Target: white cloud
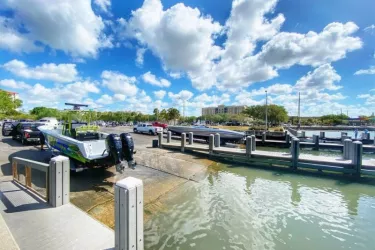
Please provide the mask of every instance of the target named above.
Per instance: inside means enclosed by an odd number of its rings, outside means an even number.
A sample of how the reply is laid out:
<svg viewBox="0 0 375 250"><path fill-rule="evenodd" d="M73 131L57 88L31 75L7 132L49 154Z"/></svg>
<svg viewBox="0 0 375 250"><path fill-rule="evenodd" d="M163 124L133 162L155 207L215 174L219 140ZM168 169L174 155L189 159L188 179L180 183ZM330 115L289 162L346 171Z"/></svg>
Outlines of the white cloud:
<svg viewBox="0 0 375 250"><path fill-rule="evenodd" d="M373 24L371 25L370 25L364 28L364 31L370 33L370 34L374 34L375 29L375 25Z"/></svg>
<svg viewBox="0 0 375 250"><path fill-rule="evenodd" d="M101 10L102 11L105 13L110 13L111 1L112 0L94 0L95 5L97 5Z"/></svg>
<svg viewBox="0 0 375 250"><path fill-rule="evenodd" d="M357 98L366 99L364 98L368 98L372 95L368 94L361 94L357 96Z"/></svg>
<svg viewBox="0 0 375 250"><path fill-rule="evenodd" d="M158 90L160 91L155 91L153 92L155 97L158 99L163 99L166 94L166 91L162 90Z"/></svg>
<svg viewBox="0 0 375 250"><path fill-rule="evenodd" d="M268 95L277 95L290 94L293 90L293 86L288 84L281 84L277 83L266 88L262 87L260 89L251 91L251 95L254 96L265 95L265 91L267 91Z"/></svg>
<svg viewBox="0 0 375 250"><path fill-rule="evenodd" d="M0 43L0 49L4 49L13 52L21 53L22 52L28 53L33 52L39 52L43 51L43 48L35 45L33 40L27 35L19 33L15 24L14 20L0 16L0 32L1 36Z"/></svg>
<svg viewBox="0 0 375 250"><path fill-rule="evenodd" d="M4 80L0 80L0 86L6 87L14 89L30 89L31 87L31 86L21 81L16 81L13 79L2 79Z"/></svg>
<svg viewBox="0 0 375 250"><path fill-rule="evenodd" d="M117 101L125 101L126 97L125 95L121 94L116 94L112 97Z"/></svg>
<svg viewBox="0 0 375 250"><path fill-rule="evenodd" d="M230 101L230 95L226 93L222 94L221 96L215 95L213 95L211 96L206 93L202 93L204 94L199 95L194 98L194 101L199 103L203 103L206 105L215 106L226 103Z"/></svg>
<svg viewBox="0 0 375 250"><path fill-rule="evenodd" d="M283 32L278 34L263 46L260 55L259 53L260 59L270 65L273 65L282 68L288 68L295 64L317 66L339 60L345 57L348 52L362 48L362 42L360 38L350 36L358 30L358 26L352 22L345 23L347 24L337 23L331 23L326 26L321 33L318 33L311 31L306 34L293 33Z"/></svg>
<svg viewBox="0 0 375 250"><path fill-rule="evenodd" d="M153 75L149 70L148 72L142 75L142 78L145 83L148 83L155 86L162 87L170 87L171 83L167 80L163 78L161 78L157 79L155 75Z"/></svg>
<svg viewBox="0 0 375 250"><path fill-rule="evenodd" d="M105 105L108 105L113 103L113 98L110 96L106 94L102 95L98 100L96 100L97 103Z"/></svg>
<svg viewBox="0 0 375 250"><path fill-rule="evenodd" d="M375 66L372 66L368 69L363 69L356 71L354 75L371 74L369 75L375 74Z"/></svg>
<svg viewBox="0 0 375 250"><path fill-rule="evenodd" d="M315 89L322 90L326 89L331 90L337 90L341 88L341 86L339 86L335 85L335 82L340 82L341 78L330 64L324 64L313 71L307 72L309 73L298 80L295 86L298 89L306 90Z"/></svg>
<svg viewBox="0 0 375 250"><path fill-rule="evenodd" d="M22 77L27 79L48 80L59 82L69 82L74 81L77 77L78 73L76 69L76 64L58 64L50 63L46 64L46 63L39 66L34 67L30 67L22 61L17 60L13 60L8 62L1 66L1 67L17 76Z"/></svg>
<svg viewBox="0 0 375 250"><path fill-rule="evenodd" d="M175 94L171 92L168 93L168 97L174 102L186 101L192 98L194 95L193 93L187 90L181 90L180 92Z"/></svg>
<svg viewBox="0 0 375 250"><path fill-rule="evenodd" d="M142 66L144 61L144 53L145 53L147 49L143 48L138 48L136 52L136 63L138 66Z"/></svg>
<svg viewBox="0 0 375 250"><path fill-rule="evenodd" d="M9 28L8 30L5 42L13 51L32 51L37 48L31 46L33 42L37 41L54 49L61 50L74 56L89 57L96 57L99 48L112 47L111 38L106 36L103 32L105 25L101 17L96 15L92 9L90 0L56 0L51 4L47 4L43 1L37 0L3 0L2 4L4 8L9 8L14 14L13 22L18 25L13 29L13 36L9 36ZM21 27L29 33L22 33L14 32L14 31ZM22 48L25 44L27 49Z"/></svg>
<svg viewBox="0 0 375 250"><path fill-rule="evenodd" d="M137 86L135 85L136 81L136 77L129 77L125 75L118 72L110 71L103 71L101 75L103 85L112 91L112 92L125 95L129 97L136 95L138 90Z"/></svg>

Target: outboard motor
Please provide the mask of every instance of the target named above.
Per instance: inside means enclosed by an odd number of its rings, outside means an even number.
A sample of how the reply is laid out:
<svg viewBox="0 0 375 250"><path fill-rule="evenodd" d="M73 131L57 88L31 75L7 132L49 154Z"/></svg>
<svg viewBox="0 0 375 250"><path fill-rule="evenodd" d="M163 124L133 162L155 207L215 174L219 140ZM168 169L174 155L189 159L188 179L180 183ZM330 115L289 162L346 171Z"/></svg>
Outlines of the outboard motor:
<svg viewBox="0 0 375 250"><path fill-rule="evenodd" d="M120 172L123 170L122 161L122 145L121 140L119 135L115 134L111 134L106 137L106 142L108 146L110 155L113 159L114 163L116 166L116 170Z"/></svg>
<svg viewBox="0 0 375 250"><path fill-rule="evenodd" d="M134 169L136 165L136 162L134 161L133 154L137 153L134 150L134 142L132 136L128 133L122 133L120 136L122 144L122 147L123 159L127 161L130 168Z"/></svg>

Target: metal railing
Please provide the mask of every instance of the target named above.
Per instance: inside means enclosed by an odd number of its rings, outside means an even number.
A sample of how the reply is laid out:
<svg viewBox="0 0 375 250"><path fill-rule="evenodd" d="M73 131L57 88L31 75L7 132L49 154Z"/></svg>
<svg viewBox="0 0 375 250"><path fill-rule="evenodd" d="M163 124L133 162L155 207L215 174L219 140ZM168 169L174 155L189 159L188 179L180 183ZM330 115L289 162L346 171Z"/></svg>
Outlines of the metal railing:
<svg viewBox="0 0 375 250"><path fill-rule="evenodd" d="M31 160L18 157L13 157L12 160L12 170L13 180L29 189L43 198L48 202L49 200L48 193L49 195L49 164L44 163ZM32 169L35 169L41 171L45 173L45 178L46 194L44 197L44 195L40 193L32 187ZM25 184L20 181L20 177L18 169L18 165L23 165L25 168Z"/></svg>

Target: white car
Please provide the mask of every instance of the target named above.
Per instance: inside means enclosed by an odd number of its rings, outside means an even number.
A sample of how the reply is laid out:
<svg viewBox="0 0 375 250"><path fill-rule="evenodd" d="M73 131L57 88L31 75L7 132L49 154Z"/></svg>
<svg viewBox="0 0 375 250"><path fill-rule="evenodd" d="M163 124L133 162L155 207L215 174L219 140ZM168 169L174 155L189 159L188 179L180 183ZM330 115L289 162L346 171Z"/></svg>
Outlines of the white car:
<svg viewBox="0 0 375 250"><path fill-rule="evenodd" d="M134 133L147 133L151 135L154 135L158 133L163 133L163 128L159 127L156 127L150 124L144 123L140 123L140 124L135 125L133 129Z"/></svg>

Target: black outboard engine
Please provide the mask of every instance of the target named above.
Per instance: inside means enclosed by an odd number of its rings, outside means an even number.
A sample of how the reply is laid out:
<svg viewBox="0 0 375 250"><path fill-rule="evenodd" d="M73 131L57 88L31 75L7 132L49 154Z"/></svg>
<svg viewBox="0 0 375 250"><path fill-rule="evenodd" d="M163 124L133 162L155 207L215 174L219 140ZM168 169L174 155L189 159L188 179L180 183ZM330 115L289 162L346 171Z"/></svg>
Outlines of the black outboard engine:
<svg viewBox="0 0 375 250"><path fill-rule="evenodd" d="M119 135L115 134L111 134L106 137L106 142L108 146L109 150L109 153L113 160L113 163L116 164L116 170L118 170L119 172L118 165L120 165L122 161L122 145L121 140Z"/></svg>
<svg viewBox="0 0 375 250"><path fill-rule="evenodd" d="M130 168L134 169L136 165L136 162L134 161L133 154L137 153L134 150L134 142L132 136L128 133L122 133L120 136L122 144L122 147L123 159L127 161Z"/></svg>

